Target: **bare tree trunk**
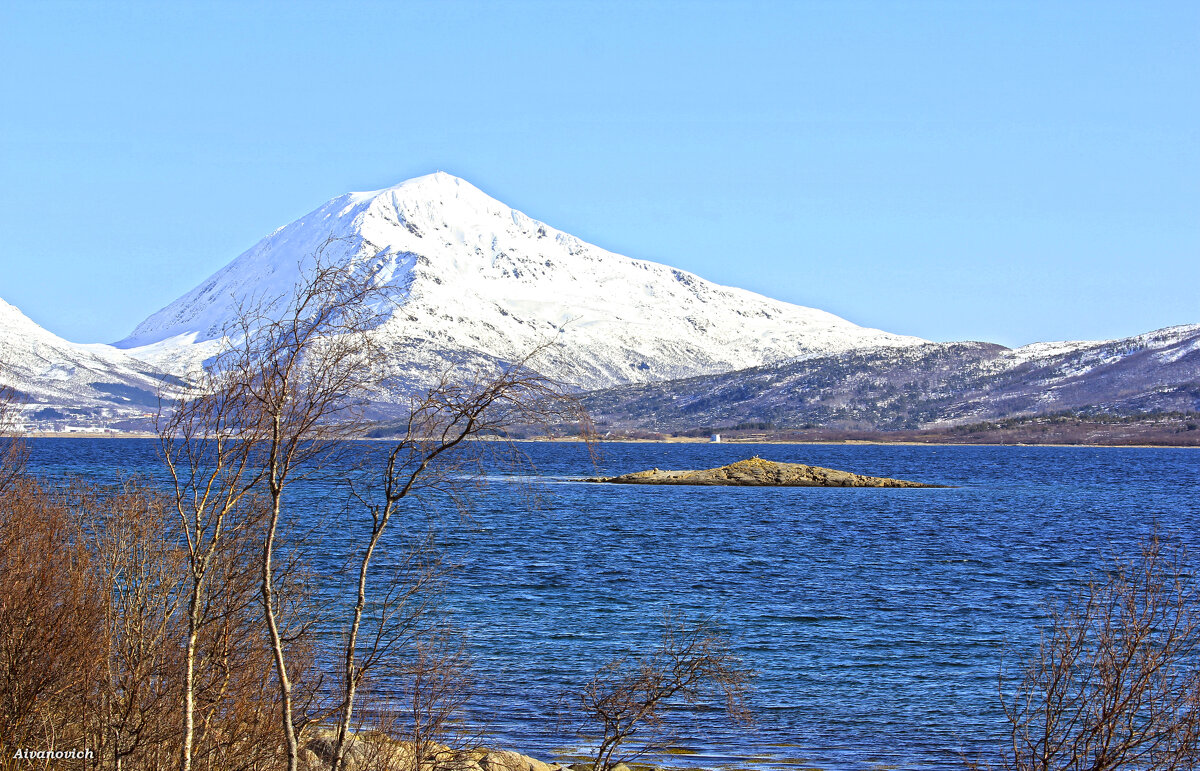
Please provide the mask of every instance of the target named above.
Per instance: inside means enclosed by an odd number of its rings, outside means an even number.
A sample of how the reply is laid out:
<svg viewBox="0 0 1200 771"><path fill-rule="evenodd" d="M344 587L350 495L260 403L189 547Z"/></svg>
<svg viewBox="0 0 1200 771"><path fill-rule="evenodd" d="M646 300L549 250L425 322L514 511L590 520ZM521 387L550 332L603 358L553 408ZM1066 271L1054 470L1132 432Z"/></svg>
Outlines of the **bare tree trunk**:
<svg viewBox="0 0 1200 771"><path fill-rule="evenodd" d="M278 680L281 703L281 718L285 741L288 771L297 771L299 750L293 719L292 686L288 671L274 603L273 566L273 552L281 506L281 492L276 484L272 484L272 509L265 536L262 556L261 593L265 617L269 632Z"/></svg>
<svg viewBox="0 0 1200 771"><path fill-rule="evenodd" d="M194 735L195 669L196 642L198 634L198 627L200 588L200 581L195 581L189 604L188 624L185 651L184 708L180 767L181 771L191 771Z"/></svg>
<svg viewBox="0 0 1200 771"><path fill-rule="evenodd" d="M372 534L359 566L357 597L345 649L344 663L345 691L342 713L337 731L335 757L330 771L341 771L344 762L345 746L351 722L359 675L356 663L357 640L366 603L367 589L367 575L370 563L379 540L393 510L394 504L389 500L380 516L375 516ZM394 465L394 453L389 461L389 471Z"/></svg>

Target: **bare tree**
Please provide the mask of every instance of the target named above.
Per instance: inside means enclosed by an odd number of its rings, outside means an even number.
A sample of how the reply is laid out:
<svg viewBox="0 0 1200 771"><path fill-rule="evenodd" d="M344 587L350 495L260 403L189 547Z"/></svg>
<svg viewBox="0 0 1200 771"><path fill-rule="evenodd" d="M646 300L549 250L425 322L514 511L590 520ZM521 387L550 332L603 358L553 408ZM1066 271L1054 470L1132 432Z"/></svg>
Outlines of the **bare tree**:
<svg viewBox="0 0 1200 771"><path fill-rule="evenodd" d="M280 615L285 604L280 595L281 566L276 560L285 492L291 482L337 456L340 441L361 429L355 418L362 384L375 376L375 352L370 337L379 290L370 280L323 261L325 242L291 294L281 298L250 298L225 333L225 346L190 392L161 412L158 429L163 456L174 483L174 500L186 542L190 583L187 596L183 733L180 769L190 771L196 725L196 649L210 604L210 575L228 536L244 542L244 531L255 528L259 538L257 565L258 593L279 691L279 719L290 771L296 770L298 751L293 668L289 666L286 648L296 640Z"/></svg>
<svg viewBox="0 0 1200 771"><path fill-rule="evenodd" d="M454 383L447 375L427 392L411 401L402 433L385 457L380 483L354 492L370 516L370 528L357 560L357 592L343 651L342 693L333 771L341 771L358 688L371 669L398 653L399 643L412 635L422 614L412 612L412 600L430 574L418 581L396 578L382 582L374 631L361 646L360 635L370 592L368 581L377 547L405 500L436 490L454 497L461 491L462 479L478 473L485 456L492 454L505 430L516 425L545 425L561 421L586 421L577 401L566 395L558 385L528 367L531 356L510 365L491 378L482 377L471 383ZM464 659L426 641L417 644L418 690L412 695L413 717L421 737L430 738L448 720L447 707L454 704L452 680L462 682L465 676ZM513 451L513 444L500 441L499 446Z"/></svg>
<svg viewBox="0 0 1200 771"><path fill-rule="evenodd" d="M275 600L274 560L286 487L300 475L347 460L345 440L362 435L361 408L370 389L380 385L382 353L373 335L388 293L368 275L356 274L343 265L323 264L319 254L314 267L287 302L267 304L242 315L231 338L238 341L218 363L219 370L244 389L246 407L257 423L257 461L269 509L260 563L263 608L275 655L289 768L293 770L299 748L290 682ZM580 417L579 405L551 381L531 370L525 358L490 375L483 374L466 383L446 376L407 406L405 428L382 462L379 483L356 487L353 493L370 517L369 527L357 556L355 599L343 649L334 769L341 769L358 687L370 670L413 640L421 604L414 602L432 575L426 571L378 576L379 584L370 584L374 556L402 501L435 489L444 492L458 489L465 470L476 471L495 443L476 443L476 438L501 436L513 424L536 425ZM369 601L375 609L370 633L362 637L364 617Z"/></svg>
<svg viewBox="0 0 1200 771"><path fill-rule="evenodd" d="M264 624L258 575L254 568L261 553L262 531L266 507L256 507L252 527L232 528L212 567L212 589L198 646L200 669L197 679L195 768L207 771L273 771L281 766L282 757L278 716L281 709L271 642ZM306 678L312 667L313 652L306 636L285 640L289 669L299 689L301 710L305 708L304 696L310 691ZM297 574L296 560L288 560L278 574L285 587L279 598L282 607L302 606L289 611L308 616L304 579Z"/></svg>
<svg viewBox="0 0 1200 771"><path fill-rule="evenodd" d="M397 685L412 674L402 658L407 652L422 645L422 640L433 633L437 619L436 609L431 606L444 579L444 570L430 535L411 544L400 559L372 571L370 586L367 573L389 515L372 508L372 528L356 567L357 593L343 641L338 651L339 671L337 703L332 711L336 726L330 764L336 770L344 766L352 725L363 723L356 710L359 701L366 700L373 708L373 728L395 734L401 712L392 702ZM372 611L367 615L368 599ZM424 672L424 665L415 667Z"/></svg>
<svg viewBox="0 0 1200 771"><path fill-rule="evenodd" d="M359 410L366 388L378 378L379 353L371 334L378 321L375 303L383 300L382 291L370 277L357 276L343 266L323 264L318 253L315 266L280 310L275 302L242 314L232 339L236 341L218 363L219 370L244 393L244 409L256 428L254 452L257 479L264 485L267 513L259 564L261 602L275 662L288 770L296 771L299 751L293 682L285 651L285 635L277 595L275 555L278 547L285 491L294 480L342 458L343 442L362 433Z"/></svg>
<svg viewBox="0 0 1200 771"><path fill-rule="evenodd" d="M371 520L351 554L356 587L341 654L340 688L331 710L311 707L317 685L299 682L315 657L306 632L315 619L295 570L304 557L285 516L285 495L296 480L342 466L351 454L344 440L361 433L363 396L378 376L379 352L372 335L383 295L370 279L319 261L291 297L243 311L225 349L200 379L158 415L159 444L172 486L163 498L132 482L118 489L75 484L68 499L51 497L15 470L3 501L1 534L21 546L2 555L4 612L46 616L33 635L14 621L4 638L11 711L0 716L0 739L10 741L30 723L29 705L53 704L54 719L87 737L97 751L96 768L266 769L275 767L281 753L295 770L305 722L316 715L336 716L338 767L363 684L381 715L390 714L397 732L411 739L415 755L437 764L470 680L465 648L429 609L431 590L442 574L431 541L419 541L408 561L376 560L386 531L402 512L407 531L414 529L409 505L432 491L461 502L464 475L476 474L495 454L521 455L515 444L497 441L509 427L576 419L579 405L522 361L466 383L446 377L409 404L406 429L368 471L344 472L359 480L352 497ZM45 644L64 655L34 669L36 651ZM403 698L383 702L384 686L404 681ZM47 560L14 561L38 544ZM47 683L57 702L32 692L37 683Z"/></svg>
<svg viewBox="0 0 1200 771"><path fill-rule="evenodd" d="M601 668L579 695L579 705L584 722L579 734L596 744L592 764L594 771L609 771L620 763L629 762L654 752L667 749L669 741L664 722L666 710L680 704L696 705L707 699L719 700L733 723L743 725L750 723L750 714L745 702L751 673L734 654L726 641L705 620L690 626L668 616L659 645L654 651L642 657L617 659Z"/></svg>
<svg viewBox="0 0 1200 771"><path fill-rule="evenodd" d="M362 412L368 393L381 385L382 353L374 335L390 297L373 275L323 260L324 245L290 296L247 305L226 334L227 343L194 395L180 402L160 430L164 454L176 485L175 499L187 538L190 571L188 672L199 636L209 563L218 557L226 529L241 521L258 492L264 507L258 568L260 600L279 693L279 718L289 771L296 771L303 727L314 715L297 713L287 614L280 603L279 552L293 560L300 551L285 515L286 492L301 478L351 464L351 457L372 454L350 450L346 440L363 434ZM353 557L356 590L341 654L340 689L333 711L338 729L333 768L341 768L360 686L371 671L417 641L425 590L437 570L391 571L373 569L373 562L386 531L405 501L430 491L461 492L461 477L478 471L489 454L510 444L475 440L500 436L514 424L537 425L581 415L577 402L521 361L465 383L445 377L408 405L405 429L379 460L371 483L362 472L338 471L355 480L350 493L370 519ZM186 677L184 761L180 768L187 771L194 725L194 676ZM302 631L312 620L292 617ZM450 659L434 657L426 650L425 662Z"/></svg>
<svg viewBox="0 0 1200 771"><path fill-rule="evenodd" d="M1195 769L1200 762L1200 609L1194 575L1182 548L1167 548L1156 535L1146 542L1135 559L1117 561L1105 579L1089 583L1078 594L1054 610L1037 652L1031 659L1001 674L1001 695L1015 677L1015 686L1003 705L1011 730L1011 746L1001 759L1001 768L1024 771L1077 770L1102 771Z"/></svg>
<svg viewBox="0 0 1200 771"><path fill-rule="evenodd" d="M211 371L169 408L160 410L157 425L161 455L173 482L172 506L178 516L185 546L188 584L186 589L182 702L183 723L179 766L182 771L190 771L194 755L197 649L212 591L211 570L224 544L228 528L248 528L247 508L252 509L251 493L263 473L254 463L262 429L255 413L251 410L245 385L224 371Z"/></svg>

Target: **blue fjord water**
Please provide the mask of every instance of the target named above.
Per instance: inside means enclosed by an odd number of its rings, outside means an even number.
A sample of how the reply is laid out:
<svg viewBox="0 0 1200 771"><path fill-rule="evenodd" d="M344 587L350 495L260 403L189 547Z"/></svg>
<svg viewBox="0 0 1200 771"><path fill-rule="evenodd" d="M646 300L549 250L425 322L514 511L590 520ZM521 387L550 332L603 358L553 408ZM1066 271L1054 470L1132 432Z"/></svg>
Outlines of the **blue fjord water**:
<svg viewBox="0 0 1200 771"><path fill-rule="evenodd" d="M573 724L557 719L563 698L605 660L652 647L664 612L715 618L757 674L752 702L757 721L750 730L729 730L716 709L696 709L681 717L675 745L693 754L672 756L675 765L849 769L962 767L962 759L988 753L1004 740L997 694L997 673L1002 654L1014 659L1034 648L1047 604L1104 567L1114 553L1129 554L1154 527L1198 547L1200 452L1190 449L811 445L605 444L596 466L579 444L525 444L539 471L538 505L530 506L528 487L496 470L474 500L472 521L443 517L439 541L457 568L443 602L470 637L479 683L470 714L500 743L544 756L574 744ZM752 456L952 485L951 489L776 489L601 486L574 481L581 476L655 468L707 468ZM30 442L33 468L51 476L78 474L100 481L122 473L162 478L153 440L44 439ZM354 526L322 534L316 567L333 567ZM311 481L298 498L336 507L331 489Z"/></svg>

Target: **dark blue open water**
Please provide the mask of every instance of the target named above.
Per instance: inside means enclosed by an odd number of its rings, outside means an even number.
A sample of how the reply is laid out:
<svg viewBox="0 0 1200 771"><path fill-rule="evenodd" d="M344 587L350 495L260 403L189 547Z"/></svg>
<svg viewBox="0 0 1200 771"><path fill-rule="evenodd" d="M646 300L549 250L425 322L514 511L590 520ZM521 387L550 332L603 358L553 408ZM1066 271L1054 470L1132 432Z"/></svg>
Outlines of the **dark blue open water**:
<svg viewBox="0 0 1200 771"><path fill-rule="evenodd" d="M718 618L758 677L753 703L759 721L750 731L725 729L716 710L693 713L677 745L697 755L674 757L677 765L844 768L951 768L1004 740L997 698L997 669L1004 646L1018 654L1035 645L1045 603L1104 566L1113 552L1130 553L1153 525L1198 547L1200 452L1190 449L796 445L607 444L597 470L578 444L528 444L544 483L540 508L530 510L521 487L497 475L475 502L473 524L447 518L441 542L460 565L445 599L459 624L470 632L481 686L471 711L501 743L543 756L571 744L571 727L554 720L561 696L604 660L651 645L665 610ZM705 468L752 456L959 486L953 489L779 489L604 486L571 482L572 477L649 468ZM113 472L158 474L153 440L32 440L33 467L49 474L79 473L102 481ZM335 532L322 542L332 555L340 540Z"/></svg>

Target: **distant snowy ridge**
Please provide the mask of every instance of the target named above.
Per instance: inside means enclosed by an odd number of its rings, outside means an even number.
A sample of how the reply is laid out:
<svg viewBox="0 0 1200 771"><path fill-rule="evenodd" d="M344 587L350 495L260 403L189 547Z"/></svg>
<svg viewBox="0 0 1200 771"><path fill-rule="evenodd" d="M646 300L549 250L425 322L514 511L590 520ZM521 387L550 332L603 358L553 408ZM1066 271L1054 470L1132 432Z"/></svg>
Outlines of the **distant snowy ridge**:
<svg viewBox="0 0 1200 771"><path fill-rule="evenodd" d="M0 383L16 390L19 403L30 412L46 409L62 413L60 422L112 422L154 412L157 408L159 388L165 384L170 387L174 379L126 352L108 345L72 343L40 327L14 306L0 299Z"/></svg>
<svg viewBox="0 0 1200 771"><path fill-rule="evenodd" d="M1200 411L1200 324L1176 326L1118 340L1034 344L1015 349L980 342L940 343L889 349L868 349L668 382L617 387L587 394L585 402L598 424L658 430L765 423L781 428L812 426L855 429L917 429L1074 410L1087 410L1117 414Z"/></svg>
<svg viewBox="0 0 1200 771"><path fill-rule="evenodd" d="M205 358L246 299L274 298L290 291L320 246L333 238L324 258L370 273L402 298L379 331L395 367L416 382L451 365L514 360L547 341L555 341L538 364L543 373L584 389L691 376L861 348L910 346L926 341L858 326L826 312L774 300L745 290L721 286L669 266L607 252L518 212L452 175L437 172L381 191L345 194L271 234L193 290L145 320L118 346L172 371Z"/></svg>

